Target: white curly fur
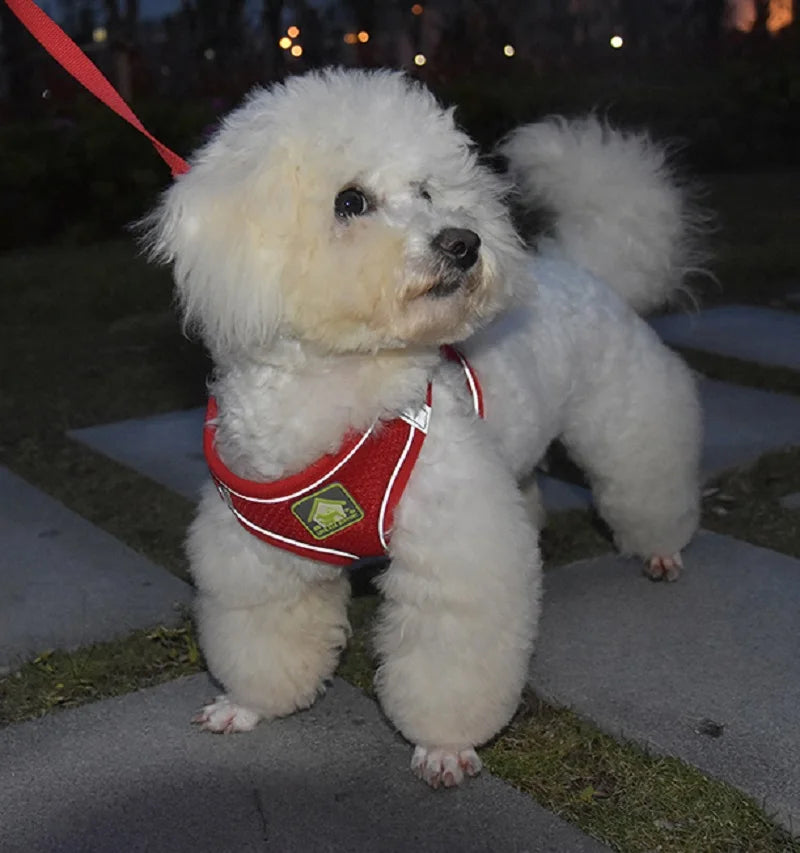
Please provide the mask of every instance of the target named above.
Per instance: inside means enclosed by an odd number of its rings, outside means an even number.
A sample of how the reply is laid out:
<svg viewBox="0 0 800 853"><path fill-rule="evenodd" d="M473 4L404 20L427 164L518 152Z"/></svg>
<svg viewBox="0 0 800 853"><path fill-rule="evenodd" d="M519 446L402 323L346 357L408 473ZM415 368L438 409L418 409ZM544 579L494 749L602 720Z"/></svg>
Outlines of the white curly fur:
<svg viewBox="0 0 800 853"><path fill-rule="evenodd" d="M565 256L607 283L640 313L660 307L682 287L684 274L697 269L704 259L697 240L699 217L688 203L688 190L677 182L667 161L666 151L643 132L619 132L593 115L571 120L555 117L515 129L497 148L508 158L511 173L526 204L554 212L555 220L552 236Z"/></svg>
<svg viewBox="0 0 800 853"><path fill-rule="evenodd" d="M537 535L516 481L536 464L553 438L561 437L590 474L599 506L623 550L662 561L685 546L697 522L698 408L692 381L682 364L608 287L567 259L558 241L537 257L526 255L512 227L504 200L508 187L479 163L470 141L424 88L395 73L327 71L298 77L253 95L197 154L146 223L152 254L172 262L186 322L198 330L216 360L212 389L219 403L218 453L239 476L268 480L295 472L339 446L344 435L418 404L433 379L433 411L428 435L395 517L388 569L378 581L384 599L375 632L378 695L391 722L417 747L414 768L427 782L450 786L481 767L472 749L493 736L512 716L525 680L539 612L540 570ZM311 704L324 686L346 641L349 584L341 569L277 550L244 532L209 483L189 534L188 550L197 587L199 635L211 669L227 690L198 720L211 730L234 731ZM478 261L456 275L431 242L443 228L469 228L481 237ZM486 397L487 420L476 418L459 368L441 361L438 345L461 340L481 379ZM619 192L607 174L596 191L587 179L578 183L593 209L616 207L637 189L634 162ZM669 256L672 239L658 203L649 211L638 194L636 228ZM631 254L618 251L629 241L622 224L607 234L610 278L624 280ZM367 195L371 207L364 216L344 218L334 215L336 193L355 185ZM605 157L607 137L570 149L572 174L586 173ZM446 295L435 291L445 275L459 285Z"/></svg>

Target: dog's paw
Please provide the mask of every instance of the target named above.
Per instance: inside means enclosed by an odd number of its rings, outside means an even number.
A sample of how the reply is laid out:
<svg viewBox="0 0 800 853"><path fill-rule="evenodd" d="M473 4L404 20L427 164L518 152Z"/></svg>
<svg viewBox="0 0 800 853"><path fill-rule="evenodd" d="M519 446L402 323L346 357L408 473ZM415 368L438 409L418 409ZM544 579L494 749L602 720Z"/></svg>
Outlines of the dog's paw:
<svg viewBox="0 0 800 853"><path fill-rule="evenodd" d="M207 705L203 709L192 721L206 731L227 734L252 730L260 720L260 715L256 712L233 703L224 695L219 695L215 701Z"/></svg>
<svg viewBox="0 0 800 853"><path fill-rule="evenodd" d="M412 757L411 768L415 775L429 784L432 788L437 789L440 785L446 788L458 786L464 780L464 775L473 776L477 775L482 767L481 761L474 749L470 748L457 751L416 746Z"/></svg>
<svg viewBox="0 0 800 853"><path fill-rule="evenodd" d="M683 563L680 553L676 553L668 557L654 556L645 564L644 572L651 580L672 582L677 580L683 567Z"/></svg>

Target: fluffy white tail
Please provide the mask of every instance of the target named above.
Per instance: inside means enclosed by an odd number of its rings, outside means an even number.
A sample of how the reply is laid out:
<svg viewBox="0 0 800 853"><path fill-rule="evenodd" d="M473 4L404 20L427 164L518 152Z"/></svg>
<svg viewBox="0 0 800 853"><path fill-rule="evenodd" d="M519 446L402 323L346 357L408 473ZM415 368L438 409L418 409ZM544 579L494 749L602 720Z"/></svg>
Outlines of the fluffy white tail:
<svg viewBox="0 0 800 853"><path fill-rule="evenodd" d="M703 259L698 242L698 217L690 211L686 191L678 184L668 166L666 151L643 133L627 133L615 130L593 116L575 120L555 118L517 128L500 145L524 205L555 216L549 236L567 257L605 281L637 311L646 312L666 303L682 286L686 273L697 270Z"/></svg>

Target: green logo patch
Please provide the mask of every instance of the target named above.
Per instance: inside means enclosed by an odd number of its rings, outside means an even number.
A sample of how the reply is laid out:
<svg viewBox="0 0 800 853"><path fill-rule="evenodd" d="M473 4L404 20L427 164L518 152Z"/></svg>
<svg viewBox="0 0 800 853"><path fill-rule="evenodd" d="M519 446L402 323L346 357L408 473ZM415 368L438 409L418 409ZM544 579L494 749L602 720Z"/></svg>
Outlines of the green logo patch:
<svg viewBox="0 0 800 853"><path fill-rule="evenodd" d="M333 483L295 502L291 507L292 513L316 540L322 540L364 519L364 511L340 483Z"/></svg>

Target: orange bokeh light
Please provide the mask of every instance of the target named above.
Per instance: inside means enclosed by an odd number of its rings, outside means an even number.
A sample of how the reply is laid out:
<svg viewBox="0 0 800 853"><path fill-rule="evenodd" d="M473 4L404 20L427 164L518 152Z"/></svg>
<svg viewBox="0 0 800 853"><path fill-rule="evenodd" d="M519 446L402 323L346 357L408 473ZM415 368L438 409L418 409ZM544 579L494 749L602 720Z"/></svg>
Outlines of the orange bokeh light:
<svg viewBox="0 0 800 853"><path fill-rule="evenodd" d="M742 32L749 32L753 29L756 19L756 11L755 0L733 0L730 7L730 20L734 28ZM791 0L770 0L766 25L768 30L774 33L791 24L793 19Z"/></svg>

